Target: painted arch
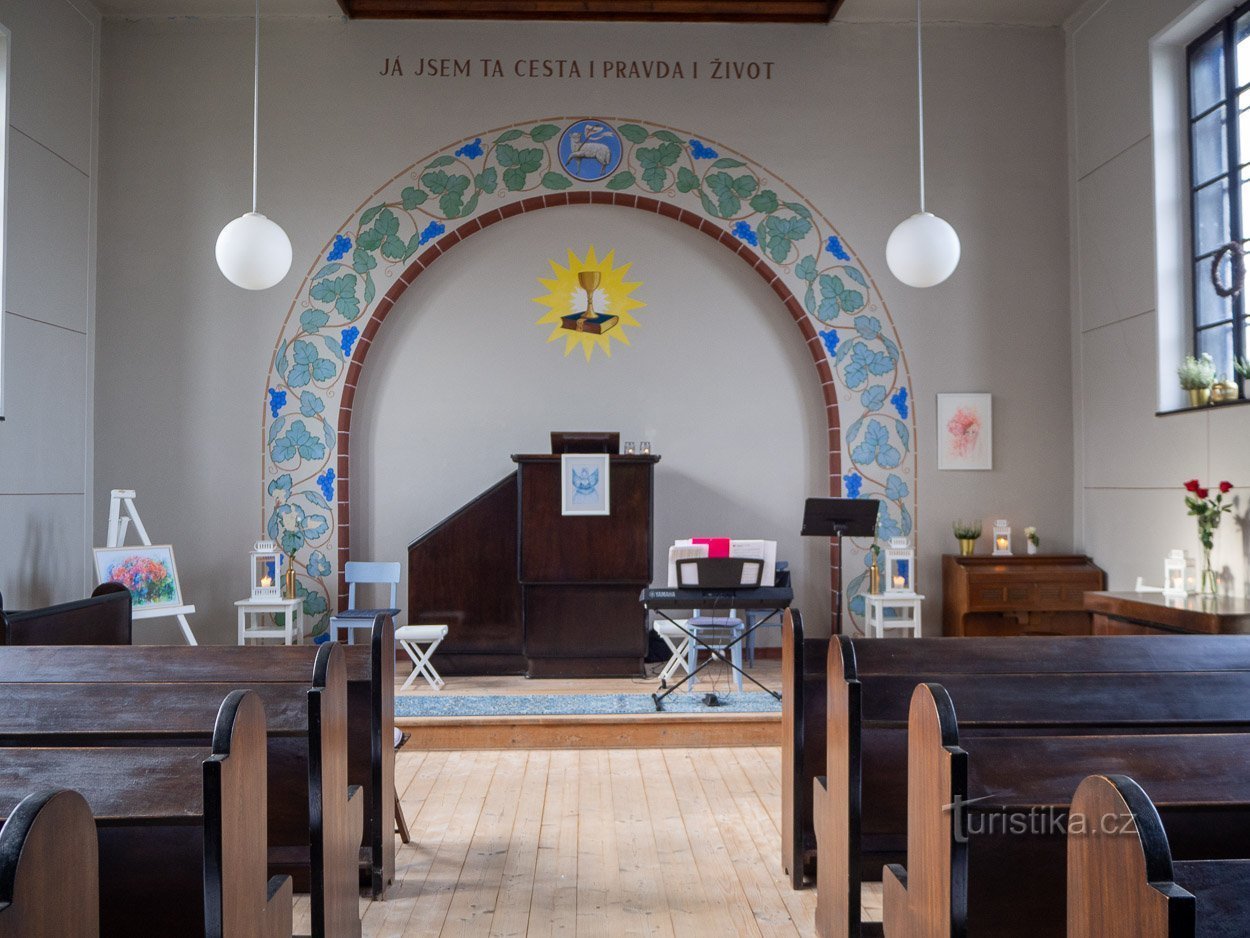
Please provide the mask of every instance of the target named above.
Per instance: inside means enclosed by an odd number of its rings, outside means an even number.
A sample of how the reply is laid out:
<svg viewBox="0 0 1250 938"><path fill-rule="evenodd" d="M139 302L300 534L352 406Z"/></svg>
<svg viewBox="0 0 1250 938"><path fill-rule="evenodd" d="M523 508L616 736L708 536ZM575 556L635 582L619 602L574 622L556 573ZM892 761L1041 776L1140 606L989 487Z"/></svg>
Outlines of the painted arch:
<svg viewBox="0 0 1250 938"><path fill-rule="evenodd" d="M908 367L892 320L874 281L835 226L792 186L743 154L705 136L636 119L595 118L607 159L569 160L569 134L585 128L586 118L552 118L515 124L465 137L414 162L374 191L330 237L299 286L282 324L269 368L262 418L262 525L295 559L300 594L312 635L325 629L331 609L345 605L346 591L337 572L350 557L350 432L354 394L371 341L401 294L437 258L482 228L527 211L582 204L610 204L656 213L701 231L737 254L771 285L800 330L813 360L826 402L831 494L881 500L879 538L915 534L916 504L915 422ZM868 541L844 544L844 558L831 548L831 589L857 619L862 614ZM851 575L840 598L843 560Z"/></svg>

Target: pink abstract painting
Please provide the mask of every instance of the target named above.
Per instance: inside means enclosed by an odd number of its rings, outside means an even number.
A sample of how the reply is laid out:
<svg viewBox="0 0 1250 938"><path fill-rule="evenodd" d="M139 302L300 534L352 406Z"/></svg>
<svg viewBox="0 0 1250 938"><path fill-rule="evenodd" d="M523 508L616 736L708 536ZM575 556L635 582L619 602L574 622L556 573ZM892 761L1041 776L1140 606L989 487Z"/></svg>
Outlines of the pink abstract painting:
<svg viewBox="0 0 1250 938"><path fill-rule="evenodd" d="M937 418L939 445L939 468L951 470L987 470L992 468L991 421L991 395L980 393L944 393L938 395L938 411Z"/></svg>

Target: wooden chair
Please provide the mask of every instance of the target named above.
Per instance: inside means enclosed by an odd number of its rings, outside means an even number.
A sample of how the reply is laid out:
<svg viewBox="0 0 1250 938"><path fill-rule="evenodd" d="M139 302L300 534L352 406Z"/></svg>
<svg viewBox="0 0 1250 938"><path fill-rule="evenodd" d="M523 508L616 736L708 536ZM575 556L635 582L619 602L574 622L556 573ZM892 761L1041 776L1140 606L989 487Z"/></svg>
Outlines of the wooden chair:
<svg viewBox="0 0 1250 938"><path fill-rule="evenodd" d="M12 812L0 832L0 938L98 938L100 931L97 833L94 818L86 801L75 791L53 789L26 796Z"/></svg>
<svg viewBox="0 0 1250 938"><path fill-rule="evenodd" d="M388 615L393 619L399 616L400 611L396 606L398 584L400 580L400 564L396 562L364 562L348 561L344 567L344 578L348 586L348 607L330 619L331 637L337 640L339 628L347 629L347 644L355 644L355 629L372 629L375 616ZM381 609L357 608L357 585L378 585L389 586L389 607Z"/></svg>

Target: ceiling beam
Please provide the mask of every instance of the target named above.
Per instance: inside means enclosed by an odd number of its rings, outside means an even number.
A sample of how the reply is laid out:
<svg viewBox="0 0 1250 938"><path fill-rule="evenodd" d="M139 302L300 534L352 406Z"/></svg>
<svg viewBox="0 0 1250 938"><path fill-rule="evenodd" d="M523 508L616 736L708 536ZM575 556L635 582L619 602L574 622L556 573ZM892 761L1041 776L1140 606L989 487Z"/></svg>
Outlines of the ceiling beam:
<svg viewBox="0 0 1250 938"><path fill-rule="evenodd" d="M543 20L586 21L793 23L826 23L834 18L844 0L691 0L337 0L348 17L359 19Z"/></svg>

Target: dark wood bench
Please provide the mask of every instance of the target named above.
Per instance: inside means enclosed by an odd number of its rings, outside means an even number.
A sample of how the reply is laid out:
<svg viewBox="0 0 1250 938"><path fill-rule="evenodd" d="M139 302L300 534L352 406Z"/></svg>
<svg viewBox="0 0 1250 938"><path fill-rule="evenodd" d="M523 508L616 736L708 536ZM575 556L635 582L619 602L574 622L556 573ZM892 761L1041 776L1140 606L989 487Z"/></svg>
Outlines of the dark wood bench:
<svg viewBox="0 0 1250 938"><path fill-rule="evenodd" d="M99 585L88 598L34 610L12 611L0 610L0 645L130 645L132 638L132 610L130 594L123 585L111 582Z"/></svg>
<svg viewBox="0 0 1250 938"><path fill-rule="evenodd" d="M297 873L296 885L311 893L312 934L317 938L359 938L359 863L363 826L361 790L347 783L347 689L344 647L331 643L320 646L306 683L249 683L265 704L267 723L268 854L271 873ZM210 743L220 702L234 687L225 683L185 684L171 682L132 684L114 683L13 683L0 686L0 747L200 746Z"/></svg>
<svg viewBox="0 0 1250 938"><path fill-rule="evenodd" d="M806 638L799 609L786 609L782 621L782 820L781 831L783 868L790 877L793 888L801 888L815 875L816 837L812 814L813 781L826 770L826 668L829 640Z"/></svg>
<svg viewBox="0 0 1250 938"><path fill-rule="evenodd" d="M30 938L34 936L56 936L60 938L98 938L100 933L97 835L94 818L85 800L75 791L51 789L26 796L18 803L0 831L0 938Z"/></svg>
<svg viewBox="0 0 1250 938"><path fill-rule="evenodd" d="M0 684L110 684L170 683L181 685L205 684L220 687L256 687L272 697L280 691L263 689L272 685L291 684L306 690L318 651L317 646L220 646L38 647L0 647ZM393 624L389 616L378 616L368 645L344 646L347 683L347 784L360 786L365 830L362 876L376 899L394 879L395 861L394 809L394 655ZM289 851L278 845L279 867L295 876L302 886L311 880L310 859L306 849ZM306 803L288 801L275 804L270 823L283 825L289 830L300 818L307 823ZM299 752L300 740L279 737L271 750L271 761L276 751ZM128 716L119 712L115 728L121 731ZM287 777L299 777L303 768L299 764ZM294 705L289 697L284 713L289 716Z"/></svg>
<svg viewBox="0 0 1250 938"><path fill-rule="evenodd" d="M1066 900L1065 851L1071 801L1082 778L1102 768L1149 780L1169 794L1205 788L1204 773L1222 777L1244 769L1250 749L1250 672L1126 675L1059 675L1042 682L1029 704L1029 726L1040 731L1027 735L965 732L958 699L939 684L917 685L909 709L907 784L907 866L887 865L883 885L884 932L918 938L1008 934L1022 938L1059 938L1065 934ZM1250 834L1250 813L1243 804L1210 804L1177 816L1177 830L1189 850L1216 857L1243 847ZM1208 720L1184 712L1201 695L1224 701L1224 714L1213 701L1206 709ZM1079 678L1091 685L1069 702L1061 694ZM1005 680L999 687L1026 698L1031 691ZM1194 697L1186 701L1183 684L1195 687Z"/></svg>
<svg viewBox="0 0 1250 938"><path fill-rule="evenodd" d="M292 932L292 885L289 877L268 877L264 823L266 810L265 711L258 694L236 689L223 700L210 747L14 748L0 750L0 818L13 816L26 792L63 784L79 792L90 807L95 822L99 853L100 930L103 936L170 935L221 938L284 938Z"/></svg>
<svg viewBox="0 0 1250 938"><path fill-rule="evenodd" d="M878 880L885 864L904 860L907 834L906 728L908 705L915 684L933 680L955 689L993 680L994 675L1197 672L1250 670L1250 637L1114 637L867 640L842 637L830 642L826 707L828 722L825 775L814 783L813 815L818 845L816 930L824 938L880 934L880 925L861 923L860 899L862 882ZM990 692L980 704L967 697L959 715L979 732L1020 717L1020 710L1010 711L1010 694Z"/></svg>
<svg viewBox="0 0 1250 938"><path fill-rule="evenodd" d="M1250 935L1250 858L1250 845L1244 845L1243 858L1174 861L1165 825L1154 802L1134 780L1124 775L1092 775L1081 782L1072 801L1072 816L1095 820L1069 832L1067 848L1067 935L1072 938L1210 938ZM1250 807L1250 791L1243 765L1229 775L1208 772L1176 794L1194 810L1213 805ZM1163 811L1173 815L1182 806L1174 800L1163 804ZM1102 821L1111 818L1110 830Z"/></svg>

